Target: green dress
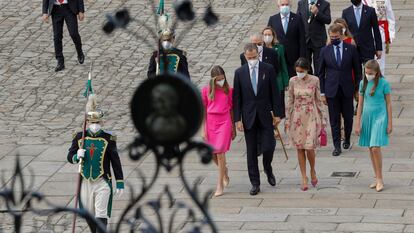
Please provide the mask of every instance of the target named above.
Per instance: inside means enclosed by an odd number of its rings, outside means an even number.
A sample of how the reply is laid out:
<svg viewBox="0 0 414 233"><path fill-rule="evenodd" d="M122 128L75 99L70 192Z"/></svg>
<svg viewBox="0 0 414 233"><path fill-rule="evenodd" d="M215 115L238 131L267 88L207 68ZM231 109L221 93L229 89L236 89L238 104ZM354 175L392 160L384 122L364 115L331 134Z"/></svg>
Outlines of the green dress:
<svg viewBox="0 0 414 233"><path fill-rule="evenodd" d="M374 84L374 81L369 81L366 89L365 93L362 93L363 85L363 79L360 83L360 95L364 95L364 99L361 120L361 131L359 141L359 145L363 147L378 147L385 146L389 144L389 140L387 132L388 121L388 117L385 98L385 95L390 94L391 90L390 85L383 77L379 79L378 85L375 92L373 96L370 96L370 92Z"/></svg>
<svg viewBox="0 0 414 233"><path fill-rule="evenodd" d="M277 81L278 87L280 91L284 91L285 89L289 84L289 77L287 69L287 66L285 58L285 51L284 46L280 44L275 44L277 45L273 45L273 48L276 52L278 54L279 70L277 78Z"/></svg>

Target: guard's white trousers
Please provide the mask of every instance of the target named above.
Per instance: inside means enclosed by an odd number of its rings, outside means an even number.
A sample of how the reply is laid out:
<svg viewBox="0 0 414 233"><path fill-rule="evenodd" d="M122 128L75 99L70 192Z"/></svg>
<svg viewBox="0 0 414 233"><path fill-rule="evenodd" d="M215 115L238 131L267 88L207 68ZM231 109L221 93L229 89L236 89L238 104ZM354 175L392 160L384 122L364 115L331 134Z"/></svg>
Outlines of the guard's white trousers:
<svg viewBox="0 0 414 233"><path fill-rule="evenodd" d="M80 198L81 202L80 207L87 209L91 213L95 215L95 218L108 218L110 217L112 197L112 191L110 186L108 182L102 178L97 179L99 180L94 181L83 179L81 187Z"/></svg>

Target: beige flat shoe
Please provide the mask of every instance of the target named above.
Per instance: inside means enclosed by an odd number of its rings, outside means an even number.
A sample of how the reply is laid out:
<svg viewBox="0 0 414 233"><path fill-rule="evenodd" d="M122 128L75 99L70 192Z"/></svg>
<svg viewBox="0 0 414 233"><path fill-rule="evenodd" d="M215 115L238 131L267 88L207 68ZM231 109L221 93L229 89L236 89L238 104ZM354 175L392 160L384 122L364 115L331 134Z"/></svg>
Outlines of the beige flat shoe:
<svg viewBox="0 0 414 233"><path fill-rule="evenodd" d="M370 190L371 189L375 189L377 187L377 183L375 182L369 185Z"/></svg>

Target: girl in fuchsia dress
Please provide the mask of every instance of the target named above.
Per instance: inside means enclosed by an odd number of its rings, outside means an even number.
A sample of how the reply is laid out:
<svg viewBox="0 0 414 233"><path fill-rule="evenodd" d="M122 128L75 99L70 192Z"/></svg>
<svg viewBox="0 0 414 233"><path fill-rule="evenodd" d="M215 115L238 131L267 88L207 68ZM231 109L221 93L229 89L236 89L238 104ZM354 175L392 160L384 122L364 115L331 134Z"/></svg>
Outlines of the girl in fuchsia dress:
<svg viewBox="0 0 414 233"><path fill-rule="evenodd" d="M202 98L205 109L205 123L203 129L203 139L214 148L214 154L213 159L219 169L218 181L215 196L219 196L223 195L224 186L229 184L228 170L227 172L225 153L230 149L231 140L235 138L236 134L232 118L233 118L232 105L232 91L227 82L223 68L219 66L214 66L211 71L211 79L209 85L202 88Z"/></svg>

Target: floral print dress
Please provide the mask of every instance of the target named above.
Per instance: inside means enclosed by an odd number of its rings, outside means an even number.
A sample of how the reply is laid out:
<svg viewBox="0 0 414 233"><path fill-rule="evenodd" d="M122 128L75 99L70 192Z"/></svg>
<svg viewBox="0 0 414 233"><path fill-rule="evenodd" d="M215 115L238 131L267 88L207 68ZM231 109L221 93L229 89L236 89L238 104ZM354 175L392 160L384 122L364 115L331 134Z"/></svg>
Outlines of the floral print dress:
<svg viewBox="0 0 414 233"><path fill-rule="evenodd" d="M319 78L308 74L303 80L297 77L290 78L288 95L287 114L285 122L286 129L290 140L290 145L295 147L298 149L316 149L320 144L319 138L322 127L326 127L326 120L323 108L323 104L321 100Z"/></svg>

